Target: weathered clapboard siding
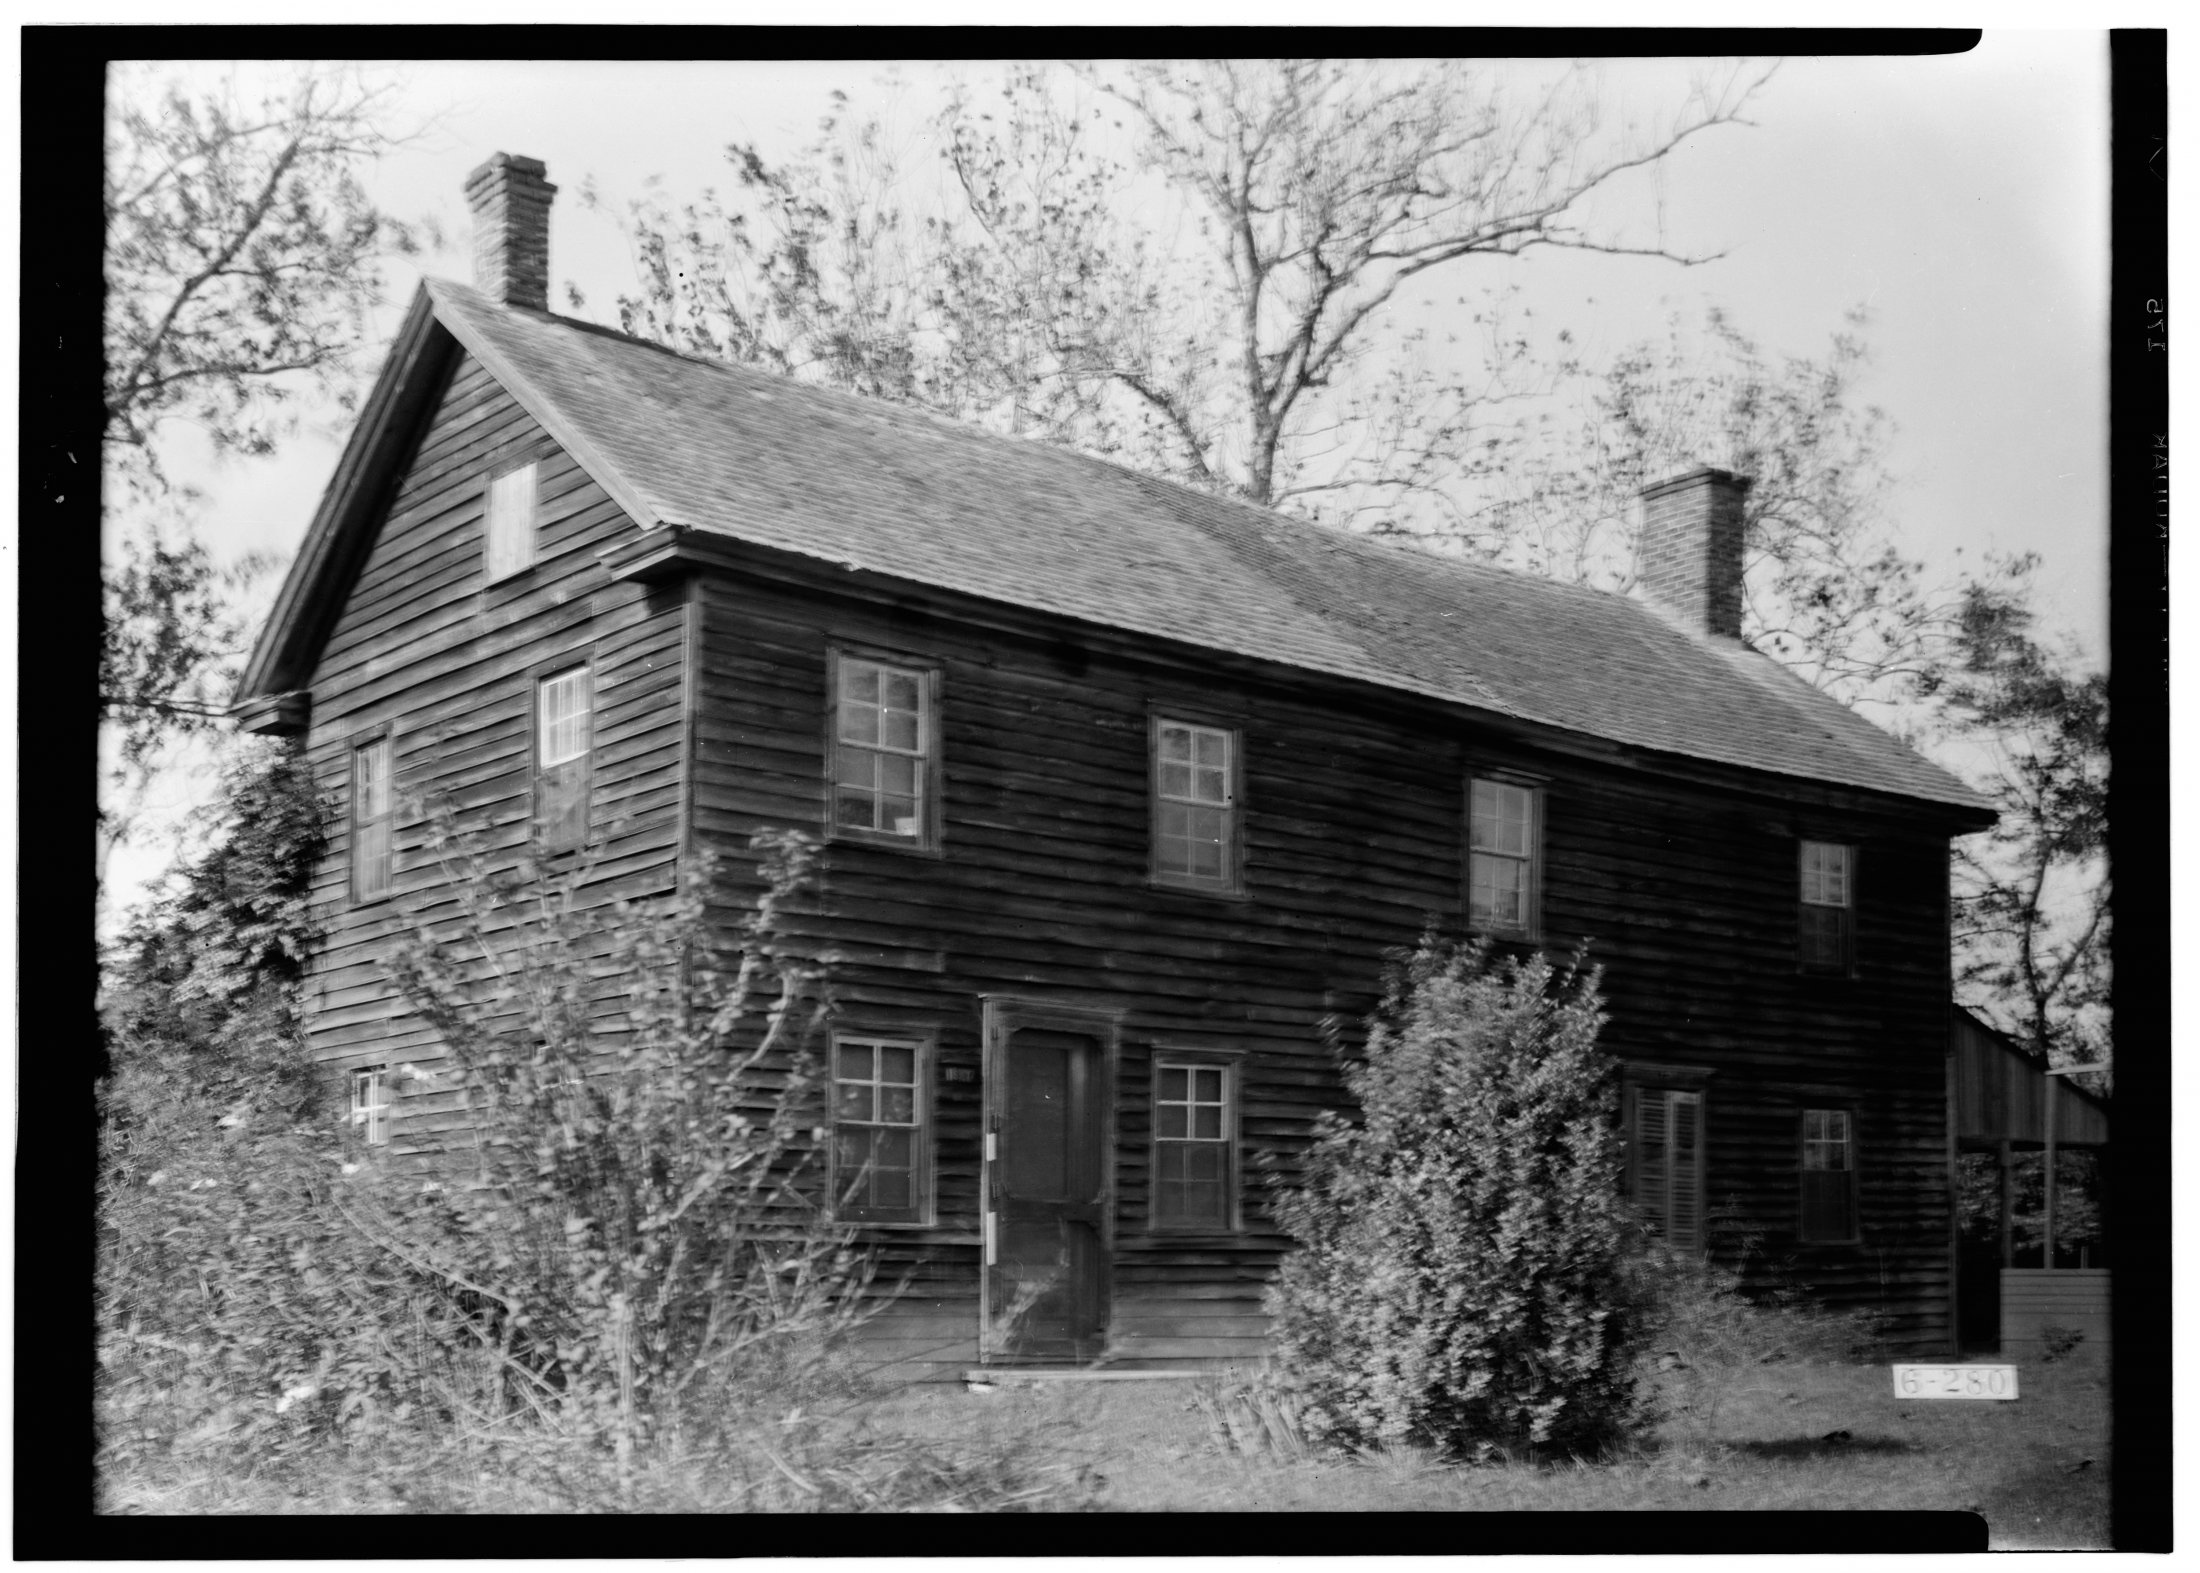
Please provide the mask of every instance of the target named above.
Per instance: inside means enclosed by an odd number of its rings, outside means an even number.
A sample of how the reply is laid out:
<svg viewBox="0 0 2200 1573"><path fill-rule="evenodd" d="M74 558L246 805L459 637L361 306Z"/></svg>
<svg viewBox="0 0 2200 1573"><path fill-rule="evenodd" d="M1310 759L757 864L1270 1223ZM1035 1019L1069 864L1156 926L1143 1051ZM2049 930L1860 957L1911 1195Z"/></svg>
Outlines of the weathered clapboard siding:
<svg viewBox="0 0 2200 1573"><path fill-rule="evenodd" d="M310 1036L316 1058L334 1066L438 1059L435 1034L397 996L386 969L390 945L416 921L449 924L460 905L431 845L426 806L447 804L470 836L487 872L515 868L527 848L532 816L533 682L544 666L573 657L591 664L593 694L588 895L606 902L669 890L681 837L687 611L679 588L652 590L609 579L595 554L634 530L625 514L478 363L459 354L386 506L371 547L329 632L313 675L309 758L331 805L347 804L351 748L386 726L394 749L393 889L388 899L355 905L349 891L349 821L332 815L332 844L315 889L328 936L312 970ZM539 464L537 560L531 570L496 584L484 583L482 530L485 482L502 467L532 458ZM452 1093L405 1090L398 1095L393 1137L400 1151L442 1138L456 1119Z"/></svg>
<svg viewBox="0 0 2200 1573"><path fill-rule="evenodd" d="M1375 999L1384 949L1410 943L1430 916L1458 927L1465 776L1499 764L1546 778L1544 941L1559 953L1586 939L1605 976L1615 1054L1707 1068L1707 1203L1766 1260L1790 1260L1833 1301L1879 1312L1892 1342L1933 1348L1946 1339L1944 827L1859 793L1672 764L1605 746L1573 746L1205 653L1182 652L1003 608L805 569L758 553L754 571L701 576L694 813L697 841L737 856L751 832L773 826L822 827L827 648L838 642L941 669L945 815L940 856L844 842L827 848L823 895L804 925L817 941L920 958L920 966L843 961L833 976L849 1019L932 1031L948 1060L976 1062L982 994L1111 1000L1126 1009L1114 1107L1113 1347L1123 1359L1225 1358L1258 1349L1261 1287L1280 1250L1251 1173L1240 1176L1241 1231L1212 1237L1155 1233L1147 1219L1148 1073L1157 1046L1242 1054L1240 1141L1289 1172L1313 1114L1339 1095L1319 1022L1333 1011L1359 1017ZM1218 719L1243 731L1246 900L1154 888L1147 880L1149 710ZM1859 843L1858 976L1807 978L1796 970L1795 838ZM1800 1112L1821 1105L1852 1109L1859 1148L1861 1244L1798 1243ZM938 1224L948 1230L979 1228L977 1091L942 1083L936 1137ZM749 886L727 880L728 917Z"/></svg>

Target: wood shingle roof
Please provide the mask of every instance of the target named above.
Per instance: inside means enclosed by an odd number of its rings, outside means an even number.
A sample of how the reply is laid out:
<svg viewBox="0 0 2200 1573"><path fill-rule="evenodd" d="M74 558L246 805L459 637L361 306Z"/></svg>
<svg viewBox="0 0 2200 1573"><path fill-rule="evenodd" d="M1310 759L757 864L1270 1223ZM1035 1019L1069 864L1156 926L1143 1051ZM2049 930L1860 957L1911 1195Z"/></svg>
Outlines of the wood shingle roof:
<svg viewBox="0 0 2200 1573"><path fill-rule="evenodd" d="M1400 690L1634 747L1948 805L1975 819L1983 801L1955 778L1767 657L1737 645L1697 640L1625 597L1370 541L1155 479L1073 451L994 435L900 406L813 387L753 369L692 358L586 323L503 305L465 286L434 280L424 287L434 320L481 360L642 526L678 525L987 599ZM299 563L342 558L310 542ZM344 512L325 503L316 530Z"/></svg>

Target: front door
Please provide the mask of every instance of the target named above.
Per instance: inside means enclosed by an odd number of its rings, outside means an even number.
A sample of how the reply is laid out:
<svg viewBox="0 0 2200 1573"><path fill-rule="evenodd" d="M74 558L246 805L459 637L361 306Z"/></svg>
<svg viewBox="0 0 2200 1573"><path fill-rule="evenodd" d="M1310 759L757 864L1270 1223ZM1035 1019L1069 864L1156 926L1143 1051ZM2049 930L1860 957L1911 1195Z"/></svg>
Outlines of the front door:
<svg viewBox="0 0 2200 1573"><path fill-rule="evenodd" d="M1106 1143L1110 1025L1104 1017L989 1003L987 1093L987 1262L983 1306L987 1357L1081 1363L1098 1357L1106 1335L1108 1268Z"/></svg>

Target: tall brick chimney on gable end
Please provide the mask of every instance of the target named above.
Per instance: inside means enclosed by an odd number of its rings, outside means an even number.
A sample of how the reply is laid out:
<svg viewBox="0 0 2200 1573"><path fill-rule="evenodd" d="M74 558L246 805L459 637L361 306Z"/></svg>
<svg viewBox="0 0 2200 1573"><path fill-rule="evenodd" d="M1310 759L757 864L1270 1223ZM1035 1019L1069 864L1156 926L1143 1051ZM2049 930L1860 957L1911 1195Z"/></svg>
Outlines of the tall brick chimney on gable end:
<svg viewBox="0 0 2200 1573"><path fill-rule="evenodd" d="M1751 480L1705 466L1644 488L1641 494L1642 518L1636 553L1637 590L1646 601L1695 635L1738 639L1741 633L1745 532L1743 503Z"/></svg>
<svg viewBox="0 0 2200 1573"><path fill-rule="evenodd" d="M550 205L557 188L545 180L546 167L540 160L498 152L469 174L464 189L472 211L476 287L505 304L541 311L549 310L548 232Z"/></svg>

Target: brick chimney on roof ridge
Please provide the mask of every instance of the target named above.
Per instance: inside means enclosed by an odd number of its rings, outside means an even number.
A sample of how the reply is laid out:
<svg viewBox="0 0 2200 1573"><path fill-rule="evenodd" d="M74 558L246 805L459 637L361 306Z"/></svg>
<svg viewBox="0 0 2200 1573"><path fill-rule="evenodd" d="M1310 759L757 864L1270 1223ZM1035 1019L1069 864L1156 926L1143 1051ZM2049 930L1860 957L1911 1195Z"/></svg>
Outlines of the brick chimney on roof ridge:
<svg viewBox="0 0 2200 1573"><path fill-rule="evenodd" d="M546 167L540 160L498 152L469 174L464 188L473 216L475 286L505 304L541 311L549 310L548 232L550 206L557 188L545 180Z"/></svg>
<svg viewBox="0 0 2200 1573"><path fill-rule="evenodd" d="M1647 487L1641 492L1642 518L1636 553L1636 582L1641 597L1695 636L1737 639L1741 636L1745 532L1743 503L1751 481L1719 469L1701 467Z"/></svg>

